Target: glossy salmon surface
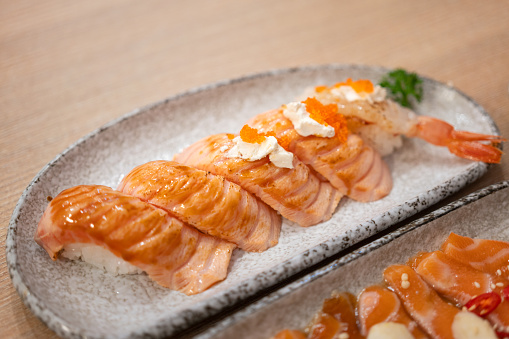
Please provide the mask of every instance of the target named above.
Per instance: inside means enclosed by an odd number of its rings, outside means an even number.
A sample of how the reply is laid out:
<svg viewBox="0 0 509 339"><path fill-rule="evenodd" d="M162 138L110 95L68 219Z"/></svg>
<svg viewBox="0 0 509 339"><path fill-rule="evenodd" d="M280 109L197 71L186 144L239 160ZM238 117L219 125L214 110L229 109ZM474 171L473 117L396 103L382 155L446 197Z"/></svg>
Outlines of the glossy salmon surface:
<svg viewBox="0 0 509 339"><path fill-rule="evenodd" d="M45 249L53 260L57 259L58 254L66 244L81 243L98 245L108 250L118 257L143 270L160 285L188 294L200 293L215 283L225 279L232 252L236 248L234 244L206 235L200 232L171 216L165 211L139 199L114 190L106 186L92 185L82 185L65 190L52 200L40 220L35 236L36 242Z"/></svg>
<svg viewBox="0 0 509 339"><path fill-rule="evenodd" d="M379 154L372 148L365 144L359 136L351 134L345 143L340 142L338 138L330 138L314 136L302 136L295 130L291 121L284 116L281 109L276 109L259 115L251 119L247 124L263 132L274 132L279 140L286 140L288 151L292 152L304 163L326 178L336 188L343 194L357 201L366 202L378 200L389 194L393 186L392 177L388 167Z"/></svg>
<svg viewBox="0 0 509 339"><path fill-rule="evenodd" d="M305 333L297 330L293 330L285 329L276 334L273 338L274 339L306 339L306 337Z"/></svg>
<svg viewBox="0 0 509 339"><path fill-rule="evenodd" d="M478 270L509 279L509 242L503 241L480 239L475 239L451 233L440 249L449 256L457 260Z"/></svg>
<svg viewBox="0 0 509 339"><path fill-rule="evenodd" d="M227 134L217 134L205 138L193 144L175 156L174 160L187 165L222 176L235 183L256 196L280 213L284 217L297 223L301 226L310 226L330 219L343 195L329 183L320 179L304 164L295 157L293 159L294 168L283 168L275 166L267 157L254 161L249 161L239 158L228 158L227 153L234 145L232 141Z"/></svg>
<svg viewBox="0 0 509 339"><path fill-rule="evenodd" d="M459 305L463 306L476 296L485 293L494 292L500 294L502 290L509 285L509 281L501 277L495 276L488 273L482 272L457 261L440 251L437 251L421 255L418 260L414 261L415 270L420 276L440 294ZM501 327L505 327L509 326L509 300L504 299L495 310L488 315L488 320L494 325Z"/></svg>
<svg viewBox="0 0 509 339"><path fill-rule="evenodd" d="M205 233L236 244L240 248L247 251L261 252L277 244L281 227L281 217L271 208L260 200L237 185L220 176L171 161L153 161L137 167L124 177L117 190L155 205L171 213L181 220L195 227Z"/></svg>
<svg viewBox="0 0 509 339"><path fill-rule="evenodd" d="M405 265L394 265L388 267L384 272L384 279L391 289L395 291L409 314L430 337L441 339L454 339L452 331L452 324L456 315L461 311L452 305L442 300L440 296L410 267Z"/></svg>
<svg viewBox="0 0 509 339"><path fill-rule="evenodd" d="M361 334L357 325L357 319L355 313L356 300L354 295L344 292L342 293L333 293L331 297L325 300L322 308L322 312L335 318L339 323L339 327L336 333L336 338L341 336L346 337L347 334L349 339L361 339L365 337Z"/></svg>
<svg viewBox="0 0 509 339"><path fill-rule="evenodd" d="M363 335L367 336L371 327L379 323L386 322L393 322L403 324L416 339L427 338L427 335L421 330L417 324L408 314L405 310L397 294L381 286L376 285L368 287L361 292L358 298L357 312L359 320L361 332Z"/></svg>

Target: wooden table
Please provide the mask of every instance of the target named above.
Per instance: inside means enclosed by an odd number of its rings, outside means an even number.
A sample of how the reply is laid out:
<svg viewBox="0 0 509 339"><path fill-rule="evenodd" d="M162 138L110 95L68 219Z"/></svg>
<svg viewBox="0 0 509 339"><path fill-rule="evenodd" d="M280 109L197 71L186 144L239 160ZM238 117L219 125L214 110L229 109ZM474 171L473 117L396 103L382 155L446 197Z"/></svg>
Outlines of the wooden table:
<svg viewBox="0 0 509 339"><path fill-rule="evenodd" d="M25 188L40 169L73 142L111 120L136 108L200 85L272 69L332 63L353 63L405 68L444 82L450 82L483 106L497 123L503 136L509 137L509 4L505 1L419 1L397 0L335 1L331 0L309 1L150 1L4 1L0 2L0 172L0 307L0 337L28 337L47 338L56 336L23 305L10 280L5 261L5 239L11 214L17 201ZM487 185L509 179L509 156L504 156L501 165L493 166L485 176L448 200L456 199Z"/></svg>

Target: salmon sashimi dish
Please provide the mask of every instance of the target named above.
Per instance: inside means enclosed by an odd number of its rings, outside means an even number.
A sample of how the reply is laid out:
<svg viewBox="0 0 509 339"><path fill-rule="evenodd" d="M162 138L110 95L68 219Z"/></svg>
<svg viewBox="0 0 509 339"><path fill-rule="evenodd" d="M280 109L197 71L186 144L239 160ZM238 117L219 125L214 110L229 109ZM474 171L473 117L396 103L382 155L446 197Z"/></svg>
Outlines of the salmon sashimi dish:
<svg viewBox="0 0 509 339"><path fill-rule="evenodd" d="M378 200L389 194L392 188L392 179L390 171L387 165L373 148L365 144L359 136L349 133L343 117L338 113L336 105L323 105L315 99L309 98L305 101L284 106L280 109L272 110L259 115L248 121L248 125L266 133L273 132L284 148L296 155L297 158L327 179L337 189L343 194L357 201L366 202ZM292 117L299 110L311 117L306 120L311 124L319 124L320 116L316 118L317 112L331 117L321 123L333 126L334 135L328 137L323 134L309 134L308 130L303 132L300 124L294 119L296 127L286 116ZM312 121L313 117L319 121Z"/></svg>
<svg viewBox="0 0 509 339"><path fill-rule="evenodd" d="M387 268L383 273L385 281L390 287L398 295L407 311L425 332L433 338L446 339L454 339L452 325L455 317L460 311L459 309L441 299L439 295L410 267L405 265L394 265Z"/></svg>
<svg viewBox="0 0 509 339"><path fill-rule="evenodd" d="M40 220L35 236L35 241L46 250L52 259L56 260L61 251L78 251L81 245L91 245L99 247L111 254L114 261L123 261L147 273L149 277L162 286L188 294L199 293L225 278L232 253L236 245L229 242L203 234L170 215L165 211L139 199L114 190L106 186L92 185L82 185L65 190L52 200ZM81 253L77 256L85 256Z"/></svg>
<svg viewBox="0 0 509 339"><path fill-rule="evenodd" d="M509 281L501 277L482 272L461 263L448 256L439 250L434 252L421 255L415 260L413 260L413 264L417 273L440 294L446 298L461 306L467 306L467 309L479 315L487 318L497 328L509 328L509 300L500 297L503 289L509 286ZM468 304L477 297L482 297L482 306L475 304Z"/></svg>
<svg viewBox="0 0 509 339"><path fill-rule="evenodd" d="M153 161L137 167L124 177L118 188L118 190L159 207L173 214L179 219L205 233L236 244L240 248L247 251L261 252L277 244L282 223L281 218L274 210L238 185L227 180L223 177L171 161Z"/></svg>
<svg viewBox="0 0 509 339"><path fill-rule="evenodd" d="M350 293L332 293L332 297L326 300L303 332L286 330L279 332L280 338L285 338L282 334L299 333L295 338L335 338L400 339L421 339L425 338L440 339L502 339L509 338L509 327L507 321L509 314L509 281L499 275L482 272L460 262L440 251L428 253L421 253L409 259L407 265L391 265L383 271L385 285L373 285L362 290L356 300ZM470 238L454 235L444 243L442 248L452 241L456 243L460 239L467 244L471 244ZM349 330L341 332L341 328ZM496 253L490 252L495 257Z"/></svg>
<svg viewBox="0 0 509 339"><path fill-rule="evenodd" d="M411 318L405 310L398 296L393 292L384 287L377 285L365 288L360 294L358 298L358 306L357 311L359 319L359 326L363 335L367 335L372 327L377 324L387 322L391 322L403 324L413 336L416 339L424 339L428 337L419 327L417 323Z"/></svg>
<svg viewBox="0 0 509 339"><path fill-rule="evenodd" d="M353 81L348 78L346 82L340 82L332 86L319 86L305 93L302 97L314 97L325 105L332 104L337 105L339 113L345 116L348 122L348 127L352 133L358 134L384 156L391 153L402 145L401 135L412 138L419 138L434 145L445 147L454 155L474 161L482 161L488 163L499 163L503 152L495 146L506 139L497 135L489 135L456 130L453 126L446 122L436 118L418 115L412 111L387 98L386 89L367 80L361 80Z"/></svg>
<svg viewBox="0 0 509 339"><path fill-rule="evenodd" d="M474 239L451 233L442 246L441 249L444 253L458 261L470 266L478 270L509 279L509 242L484 239Z"/></svg>
<svg viewBox="0 0 509 339"><path fill-rule="evenodd" d="M276 166L270 156L266 155L256 160L248 160L232 155L238 147L232 135L222 134L216 134L205 138L193 144L175 156L174 160L187 165L222 176L242 187L259 198L280 213L284 217L302 226L310 226L330 219L343 195L328 182L322 180L297 158L285 159L284 167ZM260 136L261 141L258 147L264 149L265 136Z"/></svg>

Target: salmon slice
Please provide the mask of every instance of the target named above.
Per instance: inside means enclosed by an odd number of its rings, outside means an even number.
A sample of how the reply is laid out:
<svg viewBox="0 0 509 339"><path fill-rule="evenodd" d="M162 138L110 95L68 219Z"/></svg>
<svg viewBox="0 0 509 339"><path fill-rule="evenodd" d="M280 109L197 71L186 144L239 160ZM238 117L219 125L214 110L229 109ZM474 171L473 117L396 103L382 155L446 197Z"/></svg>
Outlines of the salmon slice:
<svg viewBox="0 0 509 339"><path fill-rule="evenodd" d="M186 148L182 153L176 155L174 160L223 177L239 185L259 198L280 213L284 217L297 223L301 226L310 226L330 219L342 196L330 183L320 180L309 168L295 157L293 161L294 169L276 167L267 157L254 161L249 161L239 158L228 158L227 153L235 145L226 133L207 137Z"/></svg>
<svg viewBox="0 0 509 339"><path fill-rule="evenodd" d="M281 218L274 210L238 185L216 175L171 161L154 161L139 166L132 170L120 183L118 190L150 203L170 212L179 219L195 227L205 233L236 244L240 248L247 251L260 252L277 245L281 227Z"/></svg>
<svg viewBox="0 0 509 339"><path fill-rule="evenodd" d="M305 164L309 166L324 177L343 194L357 201L366 202L378 200L390 193L393 184L391 174L387 165L373 148L365 144L358 135L350 134L345 144L341 142L337 137L330 138L314 136L302 136L295 130L291 121L284 116L281 109L275 109L259 115L251 119L247 124L265 133L272 131L278 140L283 140L287 150L293 153Z"/></svg>
<svg viewBox="0 0 509 339"><path fill-rule="evenodd" d="M375 285L368 287L362 291L358 298L357 313L359 318L361 333L367 336L372 326L385 322L393 322L403 324L416 339L424 339L428 337L419 327L415 321L411 318L405 310L400 300L396 294L384 287Z"/></svg>
<svg viewBox="0 0 509 339"><path fill-rule="evenodd" d="M361 334L357 325L357 321L355 313L355 305L356 303L355 296L349 293L344 292L342 293L335 293L329 298L324 301L322 309L322 312L335 318L339 323L338 329L335 333L336 337L347 337L350 339L361 339L365 337Z"/></svg>
<svg viewBox="0 0 509 339"><path fill-rule="evenodd" d="M331 315L323 312L318 312L315 316L309 329L308 339L332 339L336 338L336 334L341 330L341 325L340 321L335 318Z"/></svg>
<svg viewBox="0 0 509 339"><path fill-rule="evenodd" d="M139 199L114 190L108 187L96 185L82 185L65 190L52 200L40 220L35 236L35 241L46 250L52 259L56 260L60 251L68 244L82 243L98 245L120 258L144 271L160 285L188 294L200 293L215 283L225 279L234 244L203 234L171 216L165 211Z"/></svg>
<svg viewBox="0 0 509 339"><path fill-rule="evenodd" d="M478 270L509 279L509 242L483 239L475 239L451 233L440 249L449 256L457 260Z"/></svg>
<svg viewBox="0 0 509 339"><path fill-rule="evenodd" d="M406 310L410 315L429 336L440 339L454 339L452 331L452 324L456 315L461 311L452 305L442 300L438 294L411 268L405 265L394 265L388 267L384 272L384 278L387 284L396 292L403 304Z"/></svg>
<svg viewBox="0 0 509 339"><path fill-rule="evenodd" d="M306 336L302 331L285 329L276 334L273 338L274 339L306 339Z"/></svg>
<svg viewBox="0 0 509 339"><path fill-rule="evenodd" d="M457 261L440 251L436 251L429 253L420 255L418 259L414 260L413 264L417 273L440 294L459 305L463 306L476 296L484 293L493 292L501 294L502 289L509 285L509 281L503 278L485 273L463 264ZM507 328L509 325L509 300L504 299L495 310L490 313L487 318L491 323L499 328Z"/></svg>

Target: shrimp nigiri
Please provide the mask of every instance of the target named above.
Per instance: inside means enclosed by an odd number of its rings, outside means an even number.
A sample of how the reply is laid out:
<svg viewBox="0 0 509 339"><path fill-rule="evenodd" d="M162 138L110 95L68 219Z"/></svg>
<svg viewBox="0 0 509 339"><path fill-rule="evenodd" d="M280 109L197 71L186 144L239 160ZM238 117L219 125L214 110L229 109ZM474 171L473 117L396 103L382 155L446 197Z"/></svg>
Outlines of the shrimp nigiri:
<svg viewBox="0 0 509 339"><path fill-rule="evenodd" d="M304 136L284 114L286 108L284 105L281 109L273 110L259 115L249 120L247 124L265 133L273 132L287 150L293 153L304 163L326 178L336 188L342 193L357 201L366 202L378 200L389 194L392 188L392 178L388 166L374 149L364 143L360 137L354 134L349 134L344 125L335 127L335 135L331 137L326 137L310 134ZM337 107L334 106L335 110L327 111L330 107L322 105L316 100L309 99L300 104L309 111L325 112L337 116Z"/></svg>
<svg viewBox="0 0 509 339"><path fill-rule="evenodd" d="M304 94L309 97L314 97L324 104L337 104L339 113L345 116L348 121L348 126L351 131L360 135L373 145L383 156L391 153L395 147L399 147L401 143L400 135L419 138L434 145L447 147L451 153L463 158L490 163L499 163L502 153L500 149L491 144L507 140L500 136L475 133L455 130L453 126L446 122L436 118L425 116L420 116L409 110L386 98L385 89L379 86L375 86L368 80L353 81L349 79L345 82L341 82L331 87L319 86Z"/></svg>
<svg viewBox="0 0 509 339"><path fill-rule="evenodd" d="M70 245L82 244L99 246L103 250L111 253L117 261L123 260L145 272L160 285L188 294L200 293L215 283L225 279L232 252L236 248L234 244L203 234L173 217L163 210L141 200L114 190L106 186L92 185L83 185L67 189L62 192L50 202L39 223L35 236L35 241L46 250L52 259L56 260L60 252Z"/></svg>
<svg viewBox="0 0 509 339"><path fill-rule="evenodd" d="M251 161L238 157L233 157L229 155L235 145L233 136L225 134L216 134L205 138L193 144L175 156L174 160L212 173L216 175L220 175L242 187L259 198L280 213L284 217L297 223L301 226L310 226L330 219L341 198L342 194L327 182L322 180L316 175L303 163L295 157L290 162L291 168L280 167L275 165L268 155L256 160Z"/></svg>
<svg viewBox="0 0 509 339"><path fill-rule="evenodd" d="M205 233L236 244L242 250L261 252L277 244L281 226L281 218L274 210L236 184L216 175L171 161L152 161L137 167L124 177L118 188L118 190L146 201L172 213L178 218Z"/></svg>

